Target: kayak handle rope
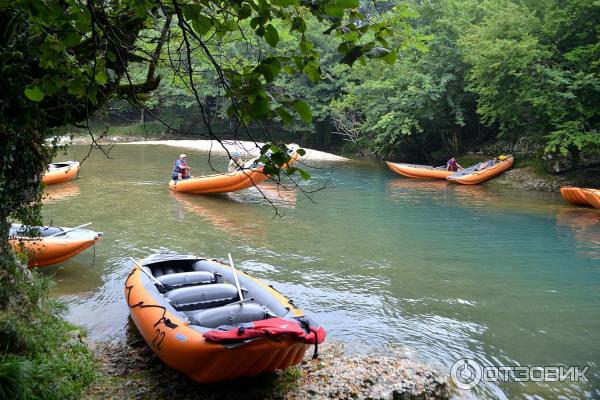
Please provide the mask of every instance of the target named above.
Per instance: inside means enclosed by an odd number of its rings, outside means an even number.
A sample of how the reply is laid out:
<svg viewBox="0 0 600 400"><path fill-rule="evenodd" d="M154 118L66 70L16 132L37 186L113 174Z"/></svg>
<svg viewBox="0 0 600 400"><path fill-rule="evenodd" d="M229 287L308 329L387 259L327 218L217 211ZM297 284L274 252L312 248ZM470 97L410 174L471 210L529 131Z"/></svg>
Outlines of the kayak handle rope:
<svg viewBox="0 0 600 400"><path fill-rule="evenodd" d="M315 337L315 342L314 344L315 348L313 354L312 359L314 359L318 358L319 353L318 352L318 338L317 329L312 328L307 320L303 318L297 318L297 320L303 329L310 333L310 332L314 333Z"/></svg>
<svg viewBox="0 0 600 400"><path fill-rule="evenodd" d="M153 326L154 328L162 322L165 326L171 329L174 329L178 327L178 325L174 323L169 319L165 317L167 311L165 307L161 305L157 304L153 304L145 305L143 301L139 301L138 303L132 305L130 302L130 297L132 290L135 286L126 284L125 288L127 293L127 303L130 308L137 308L135 307L144 308L158 308L162 310L162 316L157 320ZM153 342L160 351L160 344L162 343L162 339L159 343L154 343L158 337L158 335L156 336ZM130 272L126 281L135 273L135 269ZM163 337L164 340L164 334Z"/></svg>

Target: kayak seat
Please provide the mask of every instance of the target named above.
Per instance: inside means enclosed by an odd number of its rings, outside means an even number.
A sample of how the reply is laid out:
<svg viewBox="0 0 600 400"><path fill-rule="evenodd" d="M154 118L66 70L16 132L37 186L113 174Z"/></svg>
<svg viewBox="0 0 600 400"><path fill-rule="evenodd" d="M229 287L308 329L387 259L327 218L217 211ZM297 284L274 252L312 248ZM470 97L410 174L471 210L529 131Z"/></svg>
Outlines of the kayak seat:
<svg viewBox="0 0 600 400"><path fill-rule="evenodd" d="M214 274L210 272L204 271L193 271L189 272L179 272L172 274L162 275L156 279L163 284L176 288L185 286L210 284L216 282L216 278Z"/></svg>
<svg viewBox="0 0 600 400"><path fill-rule="evenodd" d="M200 326L210 328L216 328L223 325L231 326L232 325L266 319L269 314L268 309L256 303L238 303L214 308L193 313L189 316L191 323Z"/></svg>
<svg viewBox="0 0 600 400"><path fill-rule="evenodd" d="M165 293L165 297L169 300L172 306L178 310L185 311L211 308L225 305L233 302L239 299L236 286L231 284L219 283L214 284L177 288Z"/></svg>
<svg viewBox="0 0 600 400"><path fill-rule="evenodd" d="M178 266L168 265L164 267L160 266L152 266L152 272L154 276L158 278L159 277L165 275L175 274L190 271L190 269L183 266Z"/></svg>

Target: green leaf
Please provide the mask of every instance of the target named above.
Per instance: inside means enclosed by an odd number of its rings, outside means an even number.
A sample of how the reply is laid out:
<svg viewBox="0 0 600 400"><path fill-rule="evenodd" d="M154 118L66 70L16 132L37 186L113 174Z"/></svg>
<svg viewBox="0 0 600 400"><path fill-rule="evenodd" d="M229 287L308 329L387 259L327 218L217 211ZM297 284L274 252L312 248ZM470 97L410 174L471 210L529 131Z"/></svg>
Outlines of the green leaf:
<svg viewBox="0 0 600 400"><path fill-rule="evenodd" d="M300 155L300 156L304 156L306 153L305 149L299 148L296 151L296 153Z"/></svg>
<svg viewBox="0 0 600 400"><path fill-rule="evenodd" d="M78 44L81 40L81 35L78 33L74 31L69 31L65 33L64 38L64 42L67 47L72 47Z"/></svg>
<svg viewBox="0 0 600 400"><path fill-rule="evenodd" d="M342 59L341 62L346 64L350 66L352 66L355 61L360 57L363 55L363 50L364 52L363 46L358 45L352 48L348 51Z"/></svg>
<svg viewBox="0 0 600 400"><path fill-rule="evenodd" d="M298 171L300 174L303 180L309 180L311 177L311 175L306 171L302 169L298 169Z"/></svg>
<svg viewBox="0 0 600 400"><path fill-rule="evenodd" d="M265 40L270 46L275 47L276 47L278 42L279 42L279 35L277 29L270 24L266 27L264 36Z"/></svg>
<svg viewBox="0 0 600 400"><path fill-rule="evenodd" d="M36 85L36 86L26 88L24 92L25 96L29 99L35 102L39 102L43 100L45 96L45 95L44 91L40 87Z"/></svg>
<svg viewBox="0 0 600 400"><path fill-rule="evenodd" d="M195 31L201 36L202 36L208 32L209 32L212 27L213 27L213 23L212 19L202 15L198 15L193 18L192 22L192 26Z"/></svg>
<svg viewBox="0 0 600 400"><path fill-rule="evenodd" d="M241 20L248 18L252 14L252 10L250 6L247 4L245 4L239 9L238 14L238 19Z"/></svg>
<svg viewBox="0 0 600 400"><path fill-rule="evenodd" d="M103 69L96 72L95 78L96 82L102 85L103 85L107 84L108 80L108 78L105 70Z"/></svg>
<svg viewBox="0 0 600 400"><path fill-rule="evenodd" d="M106 58L113 63L117 61L117 57L116 56L113 52L109 50L106 54Z"/></svg>
<svg viewBox="0 0 600 400"><path fill-rule="evenodd" d="M293 108L300 116L302 120L306 123L311 123L312 121L312 112L309 105L303 101L298 101L293 104Z"/></svg>
<svg viewBox="0 0 600 400"><path fill-rule="evenodd" d="M292 116L282 107L278 107L276 110L277 113L281 119L284 126L288 126L288 125L292 124L293 120Z"/></svg>
<svg viewBox="0 0 600 400"><path fill-rule="evenodd" d="M269 101L265 98L260 98L256 99L254 103L248 104L247 112L249 116L255 119L261 118L266 116L269 110Z"/></svg>
<svg viewBox="0 0 600 400"><path fill-rule="evenodd" d="M264 77L268 84L273 81L279 73L281 69L281 65L278 59L274 57L269 57L264 60L257 66L256 70L260 72Z"/></svg>

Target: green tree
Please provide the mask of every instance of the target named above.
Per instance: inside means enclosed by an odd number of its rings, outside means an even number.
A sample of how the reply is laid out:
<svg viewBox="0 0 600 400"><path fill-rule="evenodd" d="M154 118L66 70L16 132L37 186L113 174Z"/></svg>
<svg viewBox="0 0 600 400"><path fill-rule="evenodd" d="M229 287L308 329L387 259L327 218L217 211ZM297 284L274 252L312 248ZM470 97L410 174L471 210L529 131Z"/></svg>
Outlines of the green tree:
<svg viewBox="0 0 600 400"><path fill-rule="evenodd" d="M594 1L571 0L566 2L551 1L540 3L516 3L505 1L489 6L488 15L481 24L473 26L461 40L461 47L464 51L466 61L470 64L469 87L478 97L478 112L485 124L498 126L501 135L508 137L529 136L541 142L547 141L546 151L563 153L584 151L597 152L600 148L600 120L598 111L600 107L600 49L598 40L600 29L600 9Z"/></svg>

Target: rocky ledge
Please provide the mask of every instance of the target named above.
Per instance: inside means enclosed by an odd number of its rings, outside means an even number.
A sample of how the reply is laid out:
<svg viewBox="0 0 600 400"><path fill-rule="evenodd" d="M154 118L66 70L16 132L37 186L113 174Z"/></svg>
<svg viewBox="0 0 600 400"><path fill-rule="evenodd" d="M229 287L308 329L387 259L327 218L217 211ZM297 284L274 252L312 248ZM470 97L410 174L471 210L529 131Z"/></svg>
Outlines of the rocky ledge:
<svg viewBox="0 0 600 400"><path fill-rule="evenodd" d="M532 168L528 167L522 168L514 168L505 172L492 181L497 184L506 184L518 189L536 190L545 191L557 191L564 186L573 186L597 188L600 184L600 168L592 168L584 170L570 172L559 175L543 174L536 173Z"/></svg>
<svg viewBox="0 0 600 400"><path fill-rule="evenodd" d="M223 383L201 385L176 372L162 363L140 339L132 343L101 343L92 346L99 360L99 377L86 394L85 399L123 398L128 399L159 399L166 398L189 399L389 399L448 399L453 394L447 377L429 366L403 357L400 352L381 357L361 355L345 355L342 344L328 345L321 348L319 358L311 359L312 351L307 351L307 356L300 365L287 370L252 378L239 379Z"/></svg>

